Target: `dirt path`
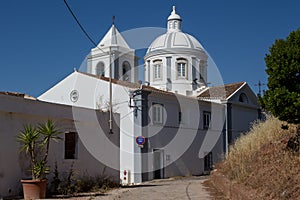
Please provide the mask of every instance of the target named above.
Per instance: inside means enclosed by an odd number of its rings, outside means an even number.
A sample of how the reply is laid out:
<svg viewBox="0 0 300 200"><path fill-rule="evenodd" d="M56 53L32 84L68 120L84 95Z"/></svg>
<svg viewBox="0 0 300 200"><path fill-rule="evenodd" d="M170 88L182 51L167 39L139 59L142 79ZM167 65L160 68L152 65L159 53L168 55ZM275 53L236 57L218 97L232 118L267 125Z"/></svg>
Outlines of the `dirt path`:
<svg viewBox="0 0 300 200"><path fill-rule="evenodd" d="M214 199L206 189L203 183L207 178L205 177L189 177L187 178L181 178L173 179L175 178L157 180L141 183L143 184L132 187L116 189L111 191L106 194L98 196L83 197L77 198L71 198L74 199L80 199L85 200L83 199L106 200L137 200L144 199L159 200L163 199L182 200L207 200Z"/></svg>

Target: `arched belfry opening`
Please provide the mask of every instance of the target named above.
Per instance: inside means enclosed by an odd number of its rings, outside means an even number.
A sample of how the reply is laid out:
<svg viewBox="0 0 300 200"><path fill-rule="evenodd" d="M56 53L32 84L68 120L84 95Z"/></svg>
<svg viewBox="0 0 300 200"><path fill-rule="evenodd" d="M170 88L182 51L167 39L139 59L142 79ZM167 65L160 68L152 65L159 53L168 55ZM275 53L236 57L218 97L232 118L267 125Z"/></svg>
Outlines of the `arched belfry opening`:
<svg viewBox="0 0 300 200"><path fill-rule="evenodd" d="M96 47L92 49L88 58L88 68L87 72L99 76L104 76L109 77L110 73L110 68L112 73L111 74L113 79L118 79L131 82L137 82L138 76L138 59L135 55L135 50L130 48L126 41L118 30L113 23L109 30L103 38Z"/></svg>
<svg viewBox="0 0 300 200"><path fill-rule="evenodd" d="M122 64L122 75L121 79L125 81L129 81L130 80L131 66L129 62L128 61L124 61Z"/></svg>
<svg viewBox="0 0 300 200"><path fill-rule="evenodd" d="M105 76L105 64L104 63L100 61L96 66L95 70L95 74L98 76Z"/></svg>

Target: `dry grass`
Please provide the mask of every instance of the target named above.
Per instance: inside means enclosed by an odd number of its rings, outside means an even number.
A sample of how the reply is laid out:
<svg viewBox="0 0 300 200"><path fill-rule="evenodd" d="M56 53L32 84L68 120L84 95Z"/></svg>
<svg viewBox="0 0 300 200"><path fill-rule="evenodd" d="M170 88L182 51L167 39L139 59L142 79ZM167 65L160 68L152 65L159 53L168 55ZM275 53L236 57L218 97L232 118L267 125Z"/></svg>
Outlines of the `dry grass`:
<svg viewBox="0 0 300 200"><path fill-rule="evenodd" d="M229 153L226 158L218 167L219 171L226 175L229 179L234 180L256 190L261 199L300 199L300 155L288 151L286 147L288 140L296 134L296 126L290 124L288 130L283 130L282 127L283 123L277 119L269 116L266 122L259 122L253 125L251 131L244 136L239 138L231 148Z"/></svg>

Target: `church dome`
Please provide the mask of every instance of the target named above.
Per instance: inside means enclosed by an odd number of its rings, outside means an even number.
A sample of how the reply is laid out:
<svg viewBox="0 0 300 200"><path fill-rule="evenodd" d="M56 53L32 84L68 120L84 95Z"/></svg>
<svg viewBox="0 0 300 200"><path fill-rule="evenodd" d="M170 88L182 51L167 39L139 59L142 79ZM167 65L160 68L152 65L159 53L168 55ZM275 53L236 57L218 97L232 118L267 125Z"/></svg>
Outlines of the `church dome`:
<svg viewBox="0 0 300 200"><path fill-rule="evenodd" d="M159 50L167 50L171 51L171 49L177 50L176 49L176 48L180 48L192 50L192 49L197 50L203 51L203 47L196 38L186 33L180 32L168 32L164 34L155 39L149 47L147 53L147 54L154 51Z"/></svg>
<svg viewBox="0 0 300 200"><path fill-rule="evenodd" d="M167 32L157 37L149 47L145 56L144 55L145 65L145 81L154 87L161 90L172 91L172 92L184 95L190 95L199 88L203 87L207 81L207 62L208 56L203 47L195 37L183 32L181 27L182 21L180 15L176 13L175 6L173 6L173 9L167 20Z"/></svg>
<svg viewBox="0 0 300 200"><path fill-rule="evenodd" d="M180 16L176 13L174 5L173 10L168 18L168 29L166 33L156 38L149 47L148 49L145 57L147 57L157 53L180 53L184 51L203 52L204 50L203 46L200 43L197 39L190 35L186 33L183 33L181 29L181 24L182 20Z"/></svg>

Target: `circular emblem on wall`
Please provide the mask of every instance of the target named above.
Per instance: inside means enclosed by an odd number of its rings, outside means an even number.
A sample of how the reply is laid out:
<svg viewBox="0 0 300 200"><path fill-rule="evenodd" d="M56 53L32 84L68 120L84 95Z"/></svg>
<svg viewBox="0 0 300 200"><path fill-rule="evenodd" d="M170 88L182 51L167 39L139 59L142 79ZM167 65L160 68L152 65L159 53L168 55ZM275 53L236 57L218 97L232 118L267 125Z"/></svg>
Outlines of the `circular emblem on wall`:
<svg viewBox="0 0 300 200"><path fill-rule="evenodd" d="M77 101L79 98L79 92L77 90L73 90L72 92L71 90L70 96L70 100L73 102L77 102Z"/></svg>

